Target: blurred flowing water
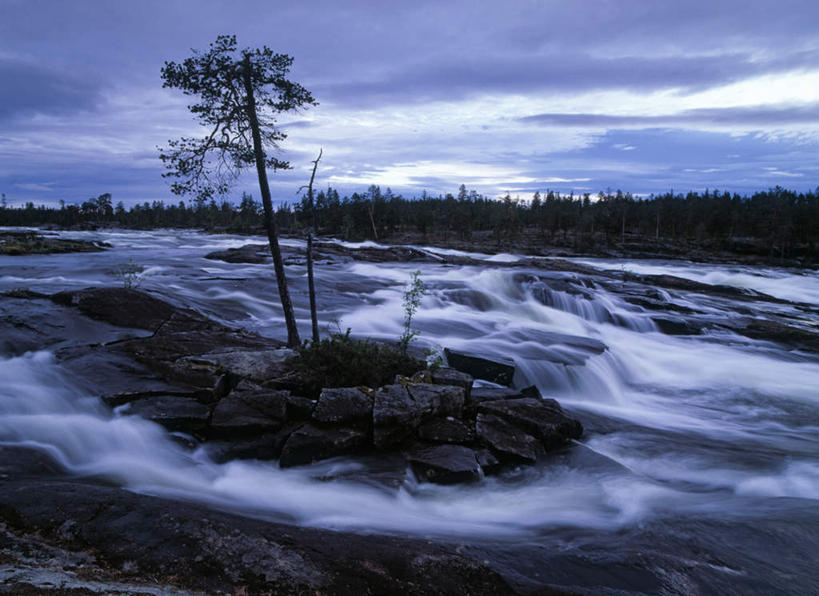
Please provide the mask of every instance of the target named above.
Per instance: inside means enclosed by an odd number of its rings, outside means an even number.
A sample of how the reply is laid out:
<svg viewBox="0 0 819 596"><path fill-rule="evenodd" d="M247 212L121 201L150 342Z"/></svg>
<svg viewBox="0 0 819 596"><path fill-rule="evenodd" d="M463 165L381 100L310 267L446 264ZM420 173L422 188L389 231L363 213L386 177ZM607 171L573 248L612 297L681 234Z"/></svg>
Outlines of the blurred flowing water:
<svg viewBox="0 0 819 596"><path fill-rule="evenodd" d="M51 453L72 474L107 478L135 491L205 502L252 515L329 528L428 535L475 540L543 540L551 534L571 543L593 531L622 531L665 520L730 520L739 528L752 528L819 505L819 357L708 327L701 336L673 336L660 333L648 312L627 302L602 279L540 269L490 267L492 263L515 262L519 257L471 255L487 261L487 266L452 266L441 264L317 263L319 319L331 328L351 328L354 334L395 340L402 332L402 293L411 271L419 269L428 290L415 321L422 345L436 350L451 347L515 359L520 384L536 384L544 396L555 397L587 427L582 441L547 464L508 472L473 485L448 487L414 483L410 474L397 490L343 478L361 463L339 459L306 468L279 470L274 463L250 461L215 464L202 452L185 452L158 426L135 417L110 412L87 388L64 372L52 353L42 350L0 355L0 443L31 445ZM193 307L225 323L283 339L283 323L270 265L231 264L202 258L207 252L265 240L181 230L62 232L61 236L106 241L114 247L104 253L0 257L0 292L23 286L41 292L120 283L109 273L130 260L145 267L140 285L179 305ZM583 262L601 268L676 275L700 281L755 289L780 298L818 305L819 276L814 272L679 263L587 259ZM686 316L706 323L729 319L758 306L712 296L664 292L662 296L697 314ZM303 337L309 334L305 267L297 262L287 268ZM765 303L764 308L792 314L815 327L814 315L797 305ZM284 239L285 251L304 247L301 241ZM433 255L455 252L427 248Z"/></svg>

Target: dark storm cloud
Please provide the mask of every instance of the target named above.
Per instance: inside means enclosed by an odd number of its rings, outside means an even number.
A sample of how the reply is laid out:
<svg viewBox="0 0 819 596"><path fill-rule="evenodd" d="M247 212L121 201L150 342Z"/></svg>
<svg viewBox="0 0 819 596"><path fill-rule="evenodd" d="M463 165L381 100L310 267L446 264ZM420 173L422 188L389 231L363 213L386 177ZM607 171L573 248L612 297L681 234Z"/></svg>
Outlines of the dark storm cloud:
<svg viewBox="0 0 819 596"><path fill-rule="evenodd" d="M40 64L0 57L0 119L36 114L64 114L82 110L93 110L100 99L99 88L94 84L55 70Z"/></svg>
<svg viewBox="0 0 819 596"><path fill-rule="evenodd" d="M723 108L705 108L686 110L675 114L648 116L625 116L602 114L578 113L547 113L517 118L520 122L551 126L606 128L631 127L666 127L690 124L735 125L745 127L754 127L765 128L773 126L800 124L819 124L819 102L805 106L750 106Z"/></svg>

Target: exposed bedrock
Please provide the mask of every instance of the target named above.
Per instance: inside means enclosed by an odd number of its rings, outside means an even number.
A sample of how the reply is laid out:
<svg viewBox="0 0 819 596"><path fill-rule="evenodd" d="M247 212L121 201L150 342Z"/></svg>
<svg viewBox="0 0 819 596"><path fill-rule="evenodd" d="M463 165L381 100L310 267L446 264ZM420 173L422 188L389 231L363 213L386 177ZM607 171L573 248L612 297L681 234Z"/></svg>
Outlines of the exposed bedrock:
<svg viewBox="0 0 819 596"><path fill-rule="evenodd" d="M216 461L238 458L277 460L281 467L299 466L338 456L383 457L402 456L420 480L447 483L477 480L506 466L540 461L552 450L580 436L580 424L563 413L556 401L541 399L536 389L473 388L473 376L511 384L515 371L514 363L492 360L465 352L446 350L452 366L423 371L411 378L397 377L393 384L377 387L324 387L316 401L303 396L304 383L293 368L294 353L273 340L226 327L192 310L177 307L146 292L116 288L95 288L54 295L54 301L104 324L123 327L122 337L103 345L76 346L59 353L70 369L82 374L89 385L98 380L103 401L123 415L138 415L180 434L180 442L191 447L203 444ZM589 355L606 349L598 342L556 334L543 342L558 342ZM110 383L110 376L120 376L132 385ZM127 330L143 330L150 335L132 334ZM117 363L113 369L100 363Z"/></svg>

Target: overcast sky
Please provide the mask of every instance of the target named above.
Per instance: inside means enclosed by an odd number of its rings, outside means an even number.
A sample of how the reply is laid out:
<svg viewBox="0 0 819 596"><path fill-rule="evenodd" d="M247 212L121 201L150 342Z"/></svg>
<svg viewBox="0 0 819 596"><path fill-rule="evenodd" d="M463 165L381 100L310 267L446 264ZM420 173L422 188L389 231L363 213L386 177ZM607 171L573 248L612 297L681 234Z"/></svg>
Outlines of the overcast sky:
<svg viewBox="0 0 819 596"><path fill-rule="evenodd" d="M265 45L295 58L291 78L311 90L321 105L280 119L289 134L280 156L294 165L293 171L270 175L275 198L294 201L297 188L308 180L310 161L321 147L325 150L317 182L349 192L377 184L405 194L456 192L460 183L492 196L509 192L527 199L536 190L591 192L615 188L642 194L715 188L746 192L778 185L805 191L819 186L819 1L628 0L411 2L139 0L0 0L0 189L12 203L78 202L108 191L116 201L172 200L155 147L183 134L198 133L183 95L161 87L160 70L165 60L183 60L192 48L204 49L220 34L237 34L240 47ZM254 189L252 176L239 181L233 197Z"/></svg>

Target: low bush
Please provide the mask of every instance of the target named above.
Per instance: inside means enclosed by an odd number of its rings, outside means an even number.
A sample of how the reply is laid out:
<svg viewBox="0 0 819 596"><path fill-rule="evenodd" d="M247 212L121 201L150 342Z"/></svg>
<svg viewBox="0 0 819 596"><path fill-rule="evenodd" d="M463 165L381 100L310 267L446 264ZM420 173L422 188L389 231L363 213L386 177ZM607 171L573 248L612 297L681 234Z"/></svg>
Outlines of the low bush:
<svg viewBox="0 0 819 596"><path fill-rule="evenodd" d="M402 352L399 347L370 340L358 340L351 337L349 328L346 333L337 333L317 342L311 342L303 344L293 364L295 369L304 380L306 392L315 399L320 393L323 387L336 387L365 386L375 388L392 382L397 374L409 376L425 368L424 363Z"/></svg>

